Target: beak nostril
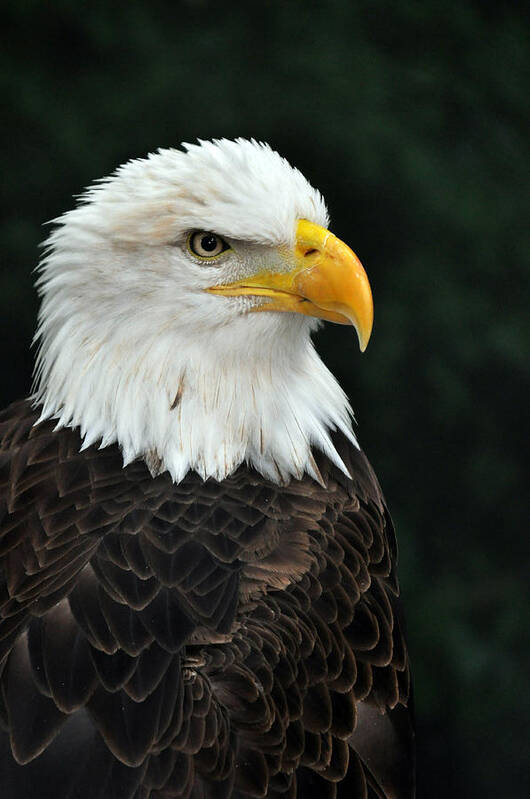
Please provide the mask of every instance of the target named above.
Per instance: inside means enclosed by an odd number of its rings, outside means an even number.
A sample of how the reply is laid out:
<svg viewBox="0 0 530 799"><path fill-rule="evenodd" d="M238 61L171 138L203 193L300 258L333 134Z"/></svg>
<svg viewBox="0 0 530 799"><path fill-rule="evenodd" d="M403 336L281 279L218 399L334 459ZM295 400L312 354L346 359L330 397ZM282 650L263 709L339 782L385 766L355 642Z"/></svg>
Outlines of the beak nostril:
<svg viewBox="0 0 530 799"><path fill-rule="evenodd" d="M309 249L304 253L304 257L306 257L318 252L317 249L313 248L310 249Z"/></svg>

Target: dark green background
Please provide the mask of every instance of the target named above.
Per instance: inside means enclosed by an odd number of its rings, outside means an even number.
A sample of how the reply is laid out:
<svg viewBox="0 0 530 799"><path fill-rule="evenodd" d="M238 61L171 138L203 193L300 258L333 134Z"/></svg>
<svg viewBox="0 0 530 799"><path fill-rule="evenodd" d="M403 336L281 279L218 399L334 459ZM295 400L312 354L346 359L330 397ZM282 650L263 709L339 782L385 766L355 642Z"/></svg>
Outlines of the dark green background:
<svg viewBox="0 0 530 799"><path fill-rule="evenodd" d="M525 759L528 749L528 675L525 671L527 618L528 524L524 507L527 490L523 459L529 438L523 410L528 401L528 337L529 163L524 123L528 123L529 36L523 25L523 3L421 2L207 2L49 3L15 1L2 3L1 97L9 102L2 125L1 403L28 393L33 356L30 346L37 306L31 280L45 221L72 207L72 195L128 158L197 137L250 136L266 140L298 166L328 199L334 231L354 247L370 274L376 305L375 331L367 354L361 358L350 331L330 325L318 336L318 348L349 393L358 418L360 438L381 479L398 528L401 552L401 576L416 683L420 796L514 798L530 795Z"/></svg>

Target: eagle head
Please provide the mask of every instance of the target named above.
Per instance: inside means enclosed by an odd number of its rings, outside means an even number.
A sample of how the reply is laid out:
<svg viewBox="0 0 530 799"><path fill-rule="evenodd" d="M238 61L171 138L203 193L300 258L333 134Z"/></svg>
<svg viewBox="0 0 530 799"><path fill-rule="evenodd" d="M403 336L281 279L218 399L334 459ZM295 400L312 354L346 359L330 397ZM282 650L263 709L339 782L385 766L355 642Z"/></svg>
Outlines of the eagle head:
<svg viewBox="0 0 530 799"><path fill-rule="evenodd" d="M206 478L223 479L245 461L275 483L301 477L306 472L319 479L311 449L317 446L345 470L328 433L338 428L353 441L350 404L316 353L309 336L321 319L355 326L363 351L371 333L373 310L369 281L354 252L327 230L328 214L322 197L294 167L266 145L254 141L225 139L160 150L144 159L132 160L87 190L75 209L61 216L46 242L37 285L41 297L34 401L42 407L41 419L55 417L59 426L79 427L84 446L119 444L125 464L143 457L154 475L166 469L177 482L191 469Z"/></svg>

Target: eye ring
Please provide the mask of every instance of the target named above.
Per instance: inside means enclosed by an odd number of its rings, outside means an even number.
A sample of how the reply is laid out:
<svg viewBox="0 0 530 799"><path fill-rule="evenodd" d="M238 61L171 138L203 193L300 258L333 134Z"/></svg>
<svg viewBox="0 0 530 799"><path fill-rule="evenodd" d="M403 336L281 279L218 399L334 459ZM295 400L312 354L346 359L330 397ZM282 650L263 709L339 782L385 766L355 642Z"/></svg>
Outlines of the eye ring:
<svg viewBox="0 0 530 799"><path fill-rule="evenodd" d="M187 238L187 247L189 252L194 256L204 260L212 260L218 257L231 248L223 238L217 234L209 231L192 231Z"/></svg>

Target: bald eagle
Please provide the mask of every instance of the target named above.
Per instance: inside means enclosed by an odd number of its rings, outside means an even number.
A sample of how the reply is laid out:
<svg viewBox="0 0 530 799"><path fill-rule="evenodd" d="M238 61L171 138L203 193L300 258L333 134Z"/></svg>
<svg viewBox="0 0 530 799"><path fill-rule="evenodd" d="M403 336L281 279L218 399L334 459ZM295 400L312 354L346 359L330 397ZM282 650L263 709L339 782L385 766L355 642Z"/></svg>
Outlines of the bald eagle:
<svg viewBox="0 0 530 799"><path fill-rule="evenodd" d="M325 201L300 172L266 145L241 139L204 141L133 160L88 190L75 209L61 216L47 240L37 285L41 298L34 394L0 414L0 778L3 799L208 799L270 797L403 799L414 795L409 665L399 608L394 531L376 477L356 441L348 399L314 350L310 336L322 319L355 327L363 351L371 333L373 311L369 280L353 251L329 231Z"/></svg>

